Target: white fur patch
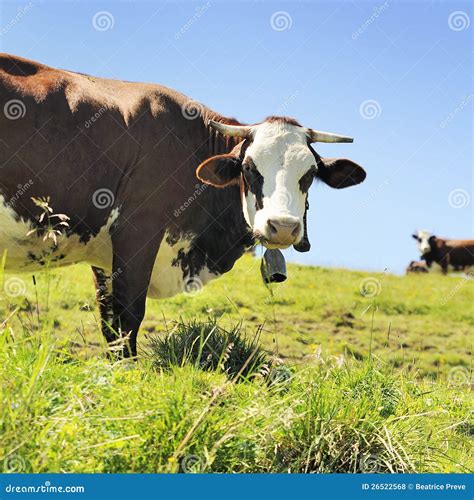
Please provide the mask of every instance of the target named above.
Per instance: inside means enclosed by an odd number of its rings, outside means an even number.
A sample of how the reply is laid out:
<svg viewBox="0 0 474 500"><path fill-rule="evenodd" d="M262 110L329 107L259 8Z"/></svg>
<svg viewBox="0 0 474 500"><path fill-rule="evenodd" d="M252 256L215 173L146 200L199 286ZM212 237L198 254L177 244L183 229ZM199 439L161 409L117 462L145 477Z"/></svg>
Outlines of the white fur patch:
<svg viewBox="0 0 474 500"><path fill-rule="evenodd" d="M85 261L97 266L110 270L111 268L112 255L109 229L111 225L118 216L118 209L112 212L107 222L96 236L91 238L86 244L80 241L80 237L76 235L67 236L63 234L57 237L57 248L53 253L54 243L51 238L44 239L34 233L27 235L32 229L30 222L22 219L17 220L16 214L12 208L4 205L4 198L0 195L0 253L6 252L6 270L31 272L43 268L39 261L49 261L55 266L63 266ZM60 255L65 255L62 259L55 259Z"/></svg>
<svg viewBox="0 0 474 500"><path fill-rule="evenodd" d="M148 296L151 298L159 299L173 296L182 293L196 294L206 283L219 276L209 271L206 266L201 270L198 276L187 276L185 277L180 263L173 265L177 258L180 252L186 254L190 251L194 237L189 234L172 245L168 243L168 233L166 233L161 243L155 262L148 292Z"/></svg>
<svg viewBox="0 0 474 500"><path fill-rule="evenodd" d="M58 236L58 248L52 253L53 241L34 234L27 235L32 228L31 224L23 220L16 220L16 214L12 208L3 204L3 199L0 195L0 256L7 251L6 271L31 272L45 268L38 261L32 260L31 255L41 258L49 254L53 266L65 266L81 262L85 262L105 270L109 275L112 271L112 244L109 231L111 226L119 216L119 210L114 208L107 222L95 237L91 237L87 243L80 242L78 234L67 237L63 235ZM218 276L204 267L197 277L184 277L181 265L173 265L180 251L188 253L192 244L193 236L188 236L171 245L167 242L168 233L166 233L160 246L153 269L148 295L153 298L161 298L170 297L183 292L193 294L208 282ZM59 255L65 255L61 260L52 260Z"/></svg>
<svg viewBox="0 0 474 500"><path fill-rule="evenodd" d="M425 255L431 251L431 248L428 240L432 235L429 231L425 230L419 230L417 231L418 243L418 248L420 252L421 255Z"/></svg>

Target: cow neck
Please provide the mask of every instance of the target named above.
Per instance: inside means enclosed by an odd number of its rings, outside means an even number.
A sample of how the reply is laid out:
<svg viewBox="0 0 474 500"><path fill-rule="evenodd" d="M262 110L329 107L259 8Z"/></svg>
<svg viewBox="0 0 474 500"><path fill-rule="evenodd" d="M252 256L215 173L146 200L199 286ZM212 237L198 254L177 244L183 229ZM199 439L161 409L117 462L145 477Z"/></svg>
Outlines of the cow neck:
<svg viewBox="0 0 474 500"><path fill-rule="evenodd" d="M195 206L185 211L181 216L180 230L194 234L191 249L187 255L177 259L186 274L197 275L205 266L211 273L222 274L231 269L236 261L253 242L251 231L244 218L240 190L240 186L236 184L222 189L206 186L199 195ZM200 150L203 158L209 158L216 155L229 153L243 139L232 137L224 137L213 129L205 125L208 139L205 147ZM210 116L214 121L216 116Z"/></svg>

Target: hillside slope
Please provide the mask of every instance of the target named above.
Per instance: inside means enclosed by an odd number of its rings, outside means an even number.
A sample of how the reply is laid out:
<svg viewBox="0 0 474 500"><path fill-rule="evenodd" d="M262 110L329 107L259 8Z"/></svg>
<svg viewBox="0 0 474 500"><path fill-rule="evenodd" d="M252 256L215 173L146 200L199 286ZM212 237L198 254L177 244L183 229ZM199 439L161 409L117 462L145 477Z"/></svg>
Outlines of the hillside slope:
<svg viewBox="0 0 474 500"><path fill-rule="evenodd" d="M288 280L269 289L264 286L259 271L260 260L247 256L238 262L231 272L190 294L184 293L171 299L148 301L147 312L139 339L142 346L146 345L146 335L171 329L174 320L217 316L223 324L241 321L251 329L263 324L262 342L266 348L282 359L300 363L317 353L366 359L370 352L391 366L414 370L423 375L448 375L450 370L457 367L468 368L471 364L472 339L474 335L474 281L461 276L443 276L437 273L426 275L398 276L295 265L288 265ZM37 288L28 275L5 276L5 291L12 287L14 292L0 301L0 313L4 316L7 305L17 304L26 311L34 309L37 299L42 313L49 306L49 316L54 318L54 330L57 336L73 341L75 347L86 353L95 353L102 343L98 328L98 320L91 272L86 265L36 275ZM27 299L15 290L26 293Z"/></svg>
<svg viewBox="0 0 474 500"><path fill-rule="evenodd" d="M289 266L289 281L269 290L261 283L257 260L246 257L226 276L193 295L182 295L164 302L150 302L141 337L140 360L111 362L102 355L103 343L99 333L90 271L85 266L37 275L35 287L27 276L6 276L1 297L0 348L0 472L472 472L472 400L470 392L470 343L473 331L471 280L433 275L416 277L373 276L358 272ZM174 320L204 319L210 315L219 316L221 325L242 322L251 332L257 324L265 323L262 342L273 356L266 369L238 383L220 370L206 371L207 358L181 367L157 368L149 354L147 339L173 329ZM224 354L233 356L228 345Z"/></svg>

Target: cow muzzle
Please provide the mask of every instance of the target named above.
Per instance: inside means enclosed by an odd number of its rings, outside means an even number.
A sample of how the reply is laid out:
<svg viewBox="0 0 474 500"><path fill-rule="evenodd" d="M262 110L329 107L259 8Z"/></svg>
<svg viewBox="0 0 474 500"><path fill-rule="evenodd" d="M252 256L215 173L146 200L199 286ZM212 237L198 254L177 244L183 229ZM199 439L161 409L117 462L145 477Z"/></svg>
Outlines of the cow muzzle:
<svg viewBox="0 0 474 500"><path fill-rule="evenodd" d="M301 239L301 223L298 218L289 216L285 217L273 217L267 220L265 230L263 236L264 243L267 248L286 248L294 244Z"/></svg>
<svg viewBox="0 0 474 500"><path fill-rule="evenodd" d="M420 251L421 255L424 255L430 252L431 251L431 247L428 245L420 245Z"/></svg>

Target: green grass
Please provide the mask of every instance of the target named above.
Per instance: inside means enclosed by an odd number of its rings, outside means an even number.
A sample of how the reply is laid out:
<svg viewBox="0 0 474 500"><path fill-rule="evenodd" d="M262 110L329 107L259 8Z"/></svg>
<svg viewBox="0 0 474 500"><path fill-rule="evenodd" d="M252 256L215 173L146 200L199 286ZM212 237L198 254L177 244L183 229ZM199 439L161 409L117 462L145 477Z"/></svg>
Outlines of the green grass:
<svg viewBox="0 0 474 500"><path fill-rule="evenodd" d="M414 373L436 379L447 375L454 366L470 367L474 326L474 281L438 274L403 276L293 265L289 265L289 280L273 286L273 298L260 279L259 260L247 256L239 261L231 272L207 285L201 292L194 295L183 294L167 300L149 300L139 340L144 347L147 343L146 335L169 331L175 320L205 319L210 315L220 318L220 323L230 327L240 321L254 329L263 324L261 343L272 353L291 363L304 363L321 349L324 355L345 355L367 360L371 346L373 355L392 367L401 367ZM47 302L55 335L72 343L71 348L95 356L102 348L102 340L97 324L97 312L91 272L87 266L81 265L53 272L49 279L49 301L46 274L37 274L40 314L44 316ZM22 321L34 321L37 300L32 280L28 275L19 275L27 292L28 302L22 297L4 297L0 302L0 317L5 316L12 303L24 310ZM372 290L373 279L378 280L380 293L376 297L364 296L361 292ZM20 325L16 315L11 323L15 329Z"/></svg>
<svg viewBox="0 0 474 500"><path fill-rule="evenodd" d="M5 291L0 300L0 373L1 377L0 464L4 471L64 472L375 472L461 472L472 471L472 434L470 385L473 324L473 282L459 277L446 277L436 274L402 277L289 265L289 281L267 290L260 279L257 260L245 256L231 273L207 286L200 294L179 296L167 301L149 301L141 336L141 354L139 362L110 362L105 359L103 343L98 330L92 278L85 265L36 276L36 288L28 276L4 277ZM239 322L250 336L264 323L260 341L271 359L288 367L280 384L266 384L264 372L239 382L221 370L205 371L199 361L161 368L150 354L150 345L175 330L185 335L210 316L217 317L222 328L241 336Z"/></svg>

